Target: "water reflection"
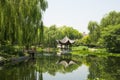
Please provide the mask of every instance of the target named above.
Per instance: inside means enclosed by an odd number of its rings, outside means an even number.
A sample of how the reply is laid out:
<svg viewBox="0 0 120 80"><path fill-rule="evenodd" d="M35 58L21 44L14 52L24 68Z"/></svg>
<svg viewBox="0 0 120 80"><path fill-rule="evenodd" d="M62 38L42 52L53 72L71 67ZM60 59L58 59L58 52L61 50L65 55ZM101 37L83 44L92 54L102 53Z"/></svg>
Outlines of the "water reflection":
<svg viewBox="0 0 120 80"><path fill-rule="evenodd" d="M36 59L32 60L30 60L14 65L10 65L4 66L4 67L0 69L0 80L75 80L97 80L95 79L102 80L119 80L120 78L120 70L119 66L120 66L119 60L120 62L120 57L106 57L88 56L81 56L73 55L69 58L64 57L60 57L53 55L37 55Z"/></svg>
<svg viewBox="0 0 120 80"><path fill-rule="evenodd" d="M57 72L55 76L52 76L47 73L44 74L44 80L87 80L87 75L89 74L88 69L88 67L87 66L83 64L83 65L80 66L82 67L79 67L75 70L69 73L67 73ZM46 76L47 76L47 77L46 78Z"/></svg>
<svg viewBox="0 0 120 80"><path fill-rule="evenodd" d="M91 80L97 79L100 80L98 79L103 80L119 80L120 78L120 64L119 60L120 62L120 57L115 57L111 56L113 57L93 57L95 58L91 57L87 57L87 61L86 61L89 65L89 69L90 75L89 73L88 79Z"/></svg>

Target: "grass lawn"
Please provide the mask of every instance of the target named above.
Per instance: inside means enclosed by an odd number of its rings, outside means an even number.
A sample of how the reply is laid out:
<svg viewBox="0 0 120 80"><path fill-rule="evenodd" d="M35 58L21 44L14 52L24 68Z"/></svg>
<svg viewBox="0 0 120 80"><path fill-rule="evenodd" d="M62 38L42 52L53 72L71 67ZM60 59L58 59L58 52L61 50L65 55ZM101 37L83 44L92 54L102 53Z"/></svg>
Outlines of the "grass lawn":
<svg viewBox="0 0 120 80"><path fill-rule="evenodd" d="M79 46L77 47L72 47L72 54L83 55L83 56L90 55L103 56L120 56L120 53L110 53L105 50L107 49L94 48L89 48L85 46Z"/></svg>

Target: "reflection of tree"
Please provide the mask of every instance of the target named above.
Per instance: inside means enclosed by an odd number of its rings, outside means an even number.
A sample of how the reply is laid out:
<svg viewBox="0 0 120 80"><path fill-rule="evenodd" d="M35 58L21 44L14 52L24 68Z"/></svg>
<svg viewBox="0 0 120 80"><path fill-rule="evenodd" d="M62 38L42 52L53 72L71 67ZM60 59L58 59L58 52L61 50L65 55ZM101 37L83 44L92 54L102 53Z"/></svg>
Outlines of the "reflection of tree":
<svg viewBox="0 0 120 80"><path fill-rule="evenodd" d="M36 62L35 67L37 78L39 80L43 80L43 68L42 64L45 62L43 61L38 60L41 58L36 58ZM39 61L41 62L38 62Z"/></svg>
<svg viewBox="0 0 120 80"><path fill-rule="evenodd" d="M24 62L20 64L16 65L11 65L7 67L6 67L0 71L0 79L3 80L19 80L17 79L22 80L34 80L35 79L34 70L34 62L30 62L32 64L29 64L29 61L26 63L24 63Z"/></svg>
<svg viewBox="0 0 120 80"><path fill-rule="evenodd" d="M31 80L44 80L43 77L43 73L44 73L48 72L47 73L53 76L55 76L57 72L64 74L73 72L74 70L78 69L79 65L80 67L82 63L84 63L88 65L89 65L89 71L88 80L96 80L94 79L103 80L101 79L106 80L119 80L120 78L119 73L120 75L120 70L119 66L120 66L119 60L120 58L118 57L104 57L90 56L84 57L86 56L75 56L75 55L71 57L71 59L64 58L64 59L60 57L54 56L48 56L40 55L42 56L38 56L35 60L30 60L26 62L22 62L22 63L16 65L12 65L5 67L4 68L0 70L0 80ZM67 62L73 61L77 64L72 64L67 67L64 66L60 64L57 64L58 61L63 61L63 60Z"/></svg>
<svg viewBox="0 0 120 80"><path fill-rule="evenodd" d="M120 65L119 61L118 63L119 59L118 57L89 57L91 56L87 57L87 59L86 59L89 65L90 65L89 70L90 73L88 77L89 79L90 80L98 79L103 80L101 79L106 80L119 80L120 79L119 75L120 73L119 69L120 71L119 65L120 67Z"/></svg>
<svg viewBox="0 0 120 80"><path fill-rule="evenodd" d="M39 72L41 71L38 69L41 69L37 67L40 67L42 67L42 72L45 73L46 72L50 74L51 75L55 76L56 74L56 72L65 73L71 72L76 69L81 65L81 64L80 60L81 62L80 58L76 59L75 58L73 55L73 60L69 59L61 59L60 57L54 56L42 56L42 59L38 58L39 61L36 61L40 63L36 63L37 66L36 65L37 69L38 73ZM57 63L61 60L74 61L76 62L76 64L72 64L67 67L66 67L62 65ZM43 64L40 64L41 63Z"/></svg>
<svg viewBox="0 0 120 80"><path fill-rule="evenodd" d="M120 78L120 65L119 60L120 62L120 57L108 57L106 64L105 68L106 67L104 70L107 74L111 74L110 75L113 79L114 80L119 80Z"/></svg>

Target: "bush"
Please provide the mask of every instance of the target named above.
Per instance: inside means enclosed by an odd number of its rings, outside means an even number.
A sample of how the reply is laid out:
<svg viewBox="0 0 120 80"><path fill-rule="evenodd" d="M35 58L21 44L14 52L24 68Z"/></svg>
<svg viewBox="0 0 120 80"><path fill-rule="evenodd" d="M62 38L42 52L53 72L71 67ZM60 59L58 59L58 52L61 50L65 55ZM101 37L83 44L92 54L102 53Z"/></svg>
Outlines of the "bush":
<svg viewBox="0 0 120 80"><path fill-rule="evenodd" d="M103 44L109 52L114 52L119 53L120 51L120 24L118 25L112 26L108 26L107 29L106 27L102 33Z"/></svg>

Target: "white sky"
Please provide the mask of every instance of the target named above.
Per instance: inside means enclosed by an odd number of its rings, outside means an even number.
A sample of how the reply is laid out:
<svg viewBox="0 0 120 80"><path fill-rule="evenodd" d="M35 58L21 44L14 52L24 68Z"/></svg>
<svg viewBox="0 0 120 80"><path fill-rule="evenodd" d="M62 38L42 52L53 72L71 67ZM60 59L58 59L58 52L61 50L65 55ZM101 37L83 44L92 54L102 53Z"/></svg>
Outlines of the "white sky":
<svg viewBox="0 0 120 80"><path fill-rule="evenodd" d="M47 0L48 2L48 9L45 11L43 21L44 21L44 25L49 26L54 25L54 24L58 26L61 26L66 25L74 28L80 31L80 32L84 32L88 33L87 24L88 26L89 21L97 21L99 23L101 19L103 16L111 11L115 10L116 11L120 11L120 0Z"/></svg>

